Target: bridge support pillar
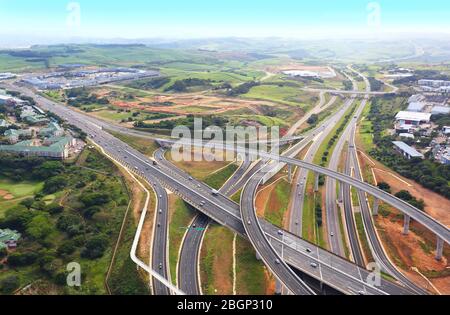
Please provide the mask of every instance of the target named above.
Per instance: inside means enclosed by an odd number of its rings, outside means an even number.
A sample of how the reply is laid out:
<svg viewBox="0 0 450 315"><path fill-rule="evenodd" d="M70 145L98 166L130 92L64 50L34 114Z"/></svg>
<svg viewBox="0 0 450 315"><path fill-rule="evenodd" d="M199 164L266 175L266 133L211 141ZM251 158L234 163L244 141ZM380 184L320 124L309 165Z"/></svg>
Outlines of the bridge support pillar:
<svg viewBox="0 0 450 315"><path fill-rule="evenodd" d="M405 214L404 216L404 220L403 235L407 235L409 233L410 219L411 219L410 216L409 216Z"/></svg>
<svg viewBox="0 0 450 315"><path fill-rule="evenodd" d="M315 173L315 178L314 191L317 192L319 191L319 175L320 177L319 173Z"/></svg>
<svg viewBox="0 0 450 315"><path fill-rule="evenodd" d="M373 215L376 216L378 215L379 205L379 200L376 198L374 198L374 202L372 212L373 210Z"/></svg>
<svg viewBox="0 0 450 315"><path fill-rule="evenodd" d="M439 237L437 237L437 241L436 254L435 259L438 261L442 260L443 254L444 240Z"/></svg>
<svg viewBox="0 0 450 315"><path fill-rule="evenodd" d="M293 167L290 163L290 165L288 165L288 180L290 184L292 182L293 172Z"/></svg>

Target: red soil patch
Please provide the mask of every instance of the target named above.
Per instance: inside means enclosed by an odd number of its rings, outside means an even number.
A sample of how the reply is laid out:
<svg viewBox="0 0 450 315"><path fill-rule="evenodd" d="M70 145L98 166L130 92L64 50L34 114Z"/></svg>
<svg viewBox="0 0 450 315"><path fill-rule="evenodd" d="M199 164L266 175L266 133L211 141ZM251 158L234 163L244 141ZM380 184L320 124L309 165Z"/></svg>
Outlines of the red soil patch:
<svg viewBox="0 0 450 315"><path fill-rule="evenodd" d="M10 200L14 199L14 196L10 194L8 194L2 197L4 198L2 199L6 200Z"/></svg>
<svg viewBox="0 0 450 315"><path fill-rule="evenodd" d="M373 169L376 176L377 182L387 182L391 187L392 193L396 193L401 190L408 190L415 198L425 200L425 212L440 222L450 227L450 218L449 214L450 204L450 200L412 181L398 175L385 169L378 168ZM408 182L411 186L409 186L402 181Z"/></svg>

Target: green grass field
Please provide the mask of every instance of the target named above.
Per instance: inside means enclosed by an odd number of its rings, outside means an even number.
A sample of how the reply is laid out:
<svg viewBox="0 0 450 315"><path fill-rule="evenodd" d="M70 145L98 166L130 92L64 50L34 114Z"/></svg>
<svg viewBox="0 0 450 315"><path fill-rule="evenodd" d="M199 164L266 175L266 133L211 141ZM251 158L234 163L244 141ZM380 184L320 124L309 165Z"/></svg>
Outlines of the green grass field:
<svg viewBox="0 0 450 315"><path fill-rule="evenodd" d="M267 283L265 279L265 269L264 264L256 259L256 253L250 242L238 236L236 242L236 276L237 274L236 289L237 293L243 295L262 295L266 294L267 287Z"/></svg>
<svg viewBox="0 0 450 315"><path fill-rule="evenodd" d="M181 242L186 231L186 226L187 228L195 215L195 213L185 202L178 198L175 200L173 213L170 220L169 229L169 260L172 283L177 283L176 274L176 269Z"/></svg>
<svg viewBox="0 0 450 315"><path fill-rule="evenodd" d="M214 224L211 224L206 232L203 243L200 262L201 282L203 293L209 295L213 295L217 294L228 295L232 294L233 269L233 263L232 250L234 234L228 228Z"/></svg>
<svg viewBox="0 0 450 315"><path fill-rule="evenodd" d="M44 182L15 182L5 178L0 178L0 190L2 193L0 196L0 218L2 218L7 210L18 204L22 200L28 197L32 198L36 194L43 190ZM12 195L12 199L7 195ZM3 198L7 196L9 198Z"/></svg>
<svg viewBox="0 0 450 315"><path fill-rule="evenodd" d="M228 179L235 173L238 168L238 167L235 163L231 163L226 167L218 172L215 173L205 178L204 182L211 187L218 190L219 189L223 186Z"/></svg>
<svg viewBox="0 0 450 315"><path fill-rule="evenodd" d="M271 223L279 227L283 227L283 221L284 215L288 208L290 197L292 187L290 183L283 179L278 182L273 190L269 199L266 205L264 215L267 220Z"/></svg>
<svg viewBox="0 0 450 315"><path fill-rule="evenodd" d="M292 106L299 106L303 108L307 108L312 105L309 101L309 98L305 97L305 93L298 88L293 87L289 86L285 86L281 87L277 85L268 85L264 84L264 85L255 86L247 93L241 96L243 97L252 99L265 100Z"/></svg>

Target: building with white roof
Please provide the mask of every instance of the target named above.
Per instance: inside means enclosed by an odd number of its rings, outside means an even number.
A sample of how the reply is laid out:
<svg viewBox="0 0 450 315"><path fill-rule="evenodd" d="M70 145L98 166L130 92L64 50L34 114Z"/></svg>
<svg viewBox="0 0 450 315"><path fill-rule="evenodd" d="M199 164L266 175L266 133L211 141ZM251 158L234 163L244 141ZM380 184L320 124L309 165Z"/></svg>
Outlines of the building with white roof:
<svg viewBox="0 0 450 315"><path fill-rule="evenodd" d="M420 126L418 125L429 123L431 118L431 113L412 112L410 111L400 111L396 116L396 123L400 125L405 125Z"/></svg>
<svg viewBox="0 0 450 315"><path fill-rule="evenodd" d="M407 111L416 112L422 112L426 105L426 103L420 102L411 102L408 107L407 110Z"/></svg>
<svg viewBox="0 0 450 315"><path fill-rule="evenodd" d="M396 150L408 159L416 158L420 158L423 159L424 157L424 155L419 152L414 148L401 141L394 141L393 143Z"/></svg>

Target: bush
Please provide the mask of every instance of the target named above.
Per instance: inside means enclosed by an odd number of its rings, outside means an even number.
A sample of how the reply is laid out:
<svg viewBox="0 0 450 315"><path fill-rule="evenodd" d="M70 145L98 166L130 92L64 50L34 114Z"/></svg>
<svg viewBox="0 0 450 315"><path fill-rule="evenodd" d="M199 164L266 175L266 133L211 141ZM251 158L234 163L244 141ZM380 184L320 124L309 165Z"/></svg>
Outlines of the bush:
<svg viewBox="0 0 450 315"><path fill-rule="evenodd" d="M42 214L35 216L27 225L26 233L31 237L36 240L38 240L46 238L53 230L53 225L49 218L48 214Z"/></svg>
<svg viewBox="0 0 450 315"><path fill-rule="evenodd" d="M64 207L56 203L52 203L46 207L46 211L47 211L52 215L58 214L64 212Z"/></svg>
<svg viewBox="0 0 450 315"><path fill-rule="evenodd" d="M385 191L389 193L391 192L391 186L388 184L384 182L380 182L377 186L378 186L378 188Z"/></svg>
<svg viewBox="0 0 450 315"><path fill-rule="evenodd" d="M104 235L96 235L98 236L93 236L88 239L86 243L85 247L82 251L80 256L91 259L96 259L102 257L108 245L108 238Z"/></svg>
<svg viewBox="0 0 450 315"><path fill-rule="evenodd" d="M47 180L44 185L44 192L49 193L47 194L52 194L59 191L67 186L67 179L63 176L56 176Z"/></svg>
<svg viewBox="0 0 450 315"><path fill-rule="evenodd" d="M0 281L0 292L3 294L11 294L16 290L19 288L20 284L19 278L15 275L10 275L1 280Z"/></svg>
<svg viewBox="0 0 450 315"><path fill-rule="evenodd" d="M5 248L0 248L0 259L1 259L5 258L8 254L7 249Z"/></svg>
<svg viewBox="0 0 450 315"><path fill-rule="evenodd" d="M8 262L7 260L8 265L12 266L13 267L19 267L32 265L36 260L38 256L37 254L33 252L29 252L25 253L15 252L17 253L11 253L8 257Z"/></svg>

